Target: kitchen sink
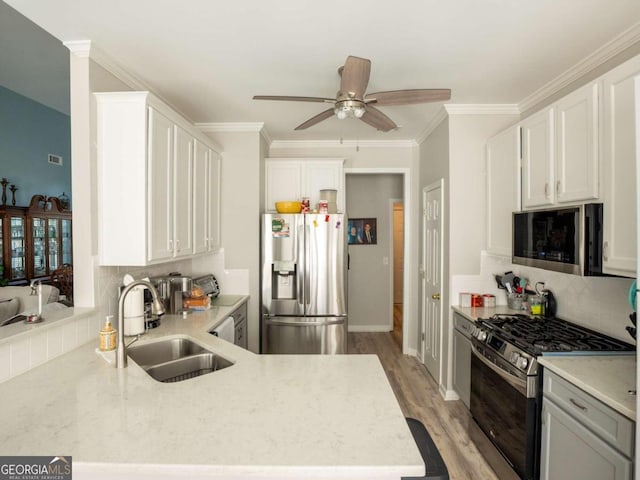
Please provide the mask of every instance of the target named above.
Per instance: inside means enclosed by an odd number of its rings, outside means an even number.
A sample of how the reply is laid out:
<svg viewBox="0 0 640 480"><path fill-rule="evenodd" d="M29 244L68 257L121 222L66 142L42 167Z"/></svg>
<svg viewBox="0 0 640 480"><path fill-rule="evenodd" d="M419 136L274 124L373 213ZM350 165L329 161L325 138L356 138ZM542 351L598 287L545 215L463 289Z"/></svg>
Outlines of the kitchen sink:
<svg viewBox="0 0 640 480"><path fill-rule="evenodd" d="M156 380L166 383L174 383L217 371L233 365L229 360L212 353L203 353L157 365L146 369L147 373Z"/></svg>
<svg viewBox="0 0 640 480"><path fill-rule="evenodd" d="M232 362L212 352L187 338L181 336L158 341L133 345L127 349L128 356L144 369L155 380L166 383L178 382L206 374L232 366Z"/></svg>

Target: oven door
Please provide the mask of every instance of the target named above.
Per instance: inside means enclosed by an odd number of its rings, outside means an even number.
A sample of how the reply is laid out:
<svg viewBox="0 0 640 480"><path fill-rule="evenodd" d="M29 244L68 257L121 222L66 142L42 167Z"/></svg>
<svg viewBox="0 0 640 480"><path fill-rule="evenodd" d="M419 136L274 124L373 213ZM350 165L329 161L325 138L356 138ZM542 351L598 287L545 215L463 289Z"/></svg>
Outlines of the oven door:
<svg viewBox="0 0 640 480"><path fill-rule="evenodd" d="M505 362L504 369L487 359L475 344L472 346L470 411L477 423L522 480L533 480L537 478L538 437L536 392L527 391L528 383L535 382L535 378L528 379L524 374L517 376L515 371L504 371L514 369ZM528 399L528 393L534 397ZM501 359L495 359L499 364Z"/></svg>

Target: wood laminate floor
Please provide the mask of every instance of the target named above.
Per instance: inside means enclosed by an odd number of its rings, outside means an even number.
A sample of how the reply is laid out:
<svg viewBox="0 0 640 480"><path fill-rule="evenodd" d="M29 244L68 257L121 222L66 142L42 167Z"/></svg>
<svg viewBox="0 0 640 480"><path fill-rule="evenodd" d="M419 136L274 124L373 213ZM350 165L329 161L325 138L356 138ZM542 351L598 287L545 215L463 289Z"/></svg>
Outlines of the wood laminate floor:
<svg viewBox="0 0 640 480"><path fill-rule="evenodd" d="M451 480L499 480L478 450L477 446L470 438L470 434L477 433L478 429L462 401L445 401L440 395L437 384L419 361L414 357L403 355L400 348L394 339L392 333L348 333L349 354L377 354L380 359L387 376L405 416L416 418L423 422L438 448L448 468Z"/></svg>

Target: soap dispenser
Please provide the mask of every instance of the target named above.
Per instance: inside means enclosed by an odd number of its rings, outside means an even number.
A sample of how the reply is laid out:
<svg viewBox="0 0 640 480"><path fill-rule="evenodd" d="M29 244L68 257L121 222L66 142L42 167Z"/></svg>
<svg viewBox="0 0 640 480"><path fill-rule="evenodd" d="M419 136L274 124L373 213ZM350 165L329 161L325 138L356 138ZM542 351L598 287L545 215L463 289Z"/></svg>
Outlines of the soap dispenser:
<svg viewBox="0 0 640 480"><path fill-rule="evenodd" d="M99 351L111 351L116 349L116 331L112 325L113 315L107 315L105 323L103 327L100 331L99 338Z"/></svg>

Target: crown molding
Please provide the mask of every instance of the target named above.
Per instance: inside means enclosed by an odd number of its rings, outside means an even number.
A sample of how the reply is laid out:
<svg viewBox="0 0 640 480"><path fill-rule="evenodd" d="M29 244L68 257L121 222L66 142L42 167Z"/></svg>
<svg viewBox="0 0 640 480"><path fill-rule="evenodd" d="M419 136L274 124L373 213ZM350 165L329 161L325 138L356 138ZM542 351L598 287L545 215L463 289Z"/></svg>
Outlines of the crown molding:
<svg viewBox="0 0 640 480"><path fill-rule="evenodd" d="M544 100L580 78L640 41L640 21L628 29L561 74L519 102L518 106L521 112L525 112Z"/></svg>
<svg viewBox="0 0 640 480"><path fill-rule="evenodd" d="M270 145L270 149L297 149L320 148L368 148L410 148L418 145L414 140L273 140Z"/></svg>
<svg viewBox="0 0 640 480"><path fill-rule="evenodd" d="M416 143L419 145L423 143L431 134L448 116L447 112L444 105L437 111L435 116L431 120L424 131L416 138Z"/></svg>
<svg viewBox="0 0 640 480"><path fill-rule="evenodd" d="M255 132L260 132L264 127L264 122L201 122L195 124L202 132L215 133L232 133Z"/></svg>
<svg viewBox="0 0 640 480"><path fill-rule="evenodd" d="M444 109L448 115L518 115L521 113L517 104L443 104Z"/></svg>
<svg viewBox="0 0 640 480"><path fill-rule="evenodd" d="M91 40L76 40L74 41L67 41L63 42L63 45L68 48L73 55L79 58L89 58L91 50Z"/></svg>
<svg viewBox="0 0 640 480"><path fill-rule="evenodd" d="M263 122L201 122L194 125L201 131L205 133L240 133L255 132L260 134L269 145L273 142Z"/></svg>
<svg viewBox="0 0 640 480"><path fill-rule="evenodd" d="M517 104L444 104L438 111L427 127L416 139L417 144L423 143L431 134L447 117L455 115L520 115L520 110Z"/></svg>

